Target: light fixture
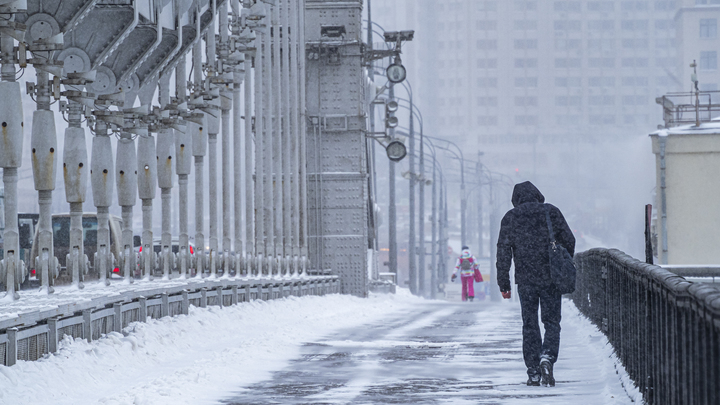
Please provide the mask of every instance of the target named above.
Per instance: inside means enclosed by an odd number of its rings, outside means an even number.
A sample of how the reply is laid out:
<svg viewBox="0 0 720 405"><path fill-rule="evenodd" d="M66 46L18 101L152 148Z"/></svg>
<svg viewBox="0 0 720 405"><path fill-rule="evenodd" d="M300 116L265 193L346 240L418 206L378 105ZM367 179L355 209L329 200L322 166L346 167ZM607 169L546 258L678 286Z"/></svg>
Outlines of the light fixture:
<svg viewBox="0 0 720 405"><path fill-rule="evenodd" d="M406 146L401 142L396 140L389 143L386 148L387 155L390 160L396 162L400 161L407 155L407 151Z"/></svg>

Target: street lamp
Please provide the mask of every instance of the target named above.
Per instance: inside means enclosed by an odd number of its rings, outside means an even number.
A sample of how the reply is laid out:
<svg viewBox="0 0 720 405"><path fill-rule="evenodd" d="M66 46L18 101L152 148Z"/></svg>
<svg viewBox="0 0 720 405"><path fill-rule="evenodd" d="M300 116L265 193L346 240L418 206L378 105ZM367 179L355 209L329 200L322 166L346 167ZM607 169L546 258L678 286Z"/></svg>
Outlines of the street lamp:
<svg viewBox="0 0 720 405"><path fill-rule="evenodd" d="M464 163L465 164L464 156L461 148L453 142L442 138L427 136L430 138L439 141L444 142L448 145L452 145L457 149L458 153L456 153L448 147L437 145L438 148L445 150L453 154L461 163L460 167L461 169L461 244L464 246L466 242L466 206L467 204L465 192Z"/></svg>

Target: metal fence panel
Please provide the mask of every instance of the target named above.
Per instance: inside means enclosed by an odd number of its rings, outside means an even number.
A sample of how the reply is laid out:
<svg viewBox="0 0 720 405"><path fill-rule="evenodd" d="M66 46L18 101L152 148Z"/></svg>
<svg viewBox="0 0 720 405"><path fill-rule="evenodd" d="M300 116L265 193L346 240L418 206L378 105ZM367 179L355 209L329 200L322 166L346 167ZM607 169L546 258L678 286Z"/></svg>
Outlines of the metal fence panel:
<svg viewBox="0 0 720 405"><path fill-rule="evenodd" d="M576 291L571 295L578 309L605 333L626 370L639 388L647 404L720 404L720 394L717 389L720 385L720 289L701 283L693 283L660 267L643 263L615 249L593 249L576 255L575 260L578 269Z"/></svg>

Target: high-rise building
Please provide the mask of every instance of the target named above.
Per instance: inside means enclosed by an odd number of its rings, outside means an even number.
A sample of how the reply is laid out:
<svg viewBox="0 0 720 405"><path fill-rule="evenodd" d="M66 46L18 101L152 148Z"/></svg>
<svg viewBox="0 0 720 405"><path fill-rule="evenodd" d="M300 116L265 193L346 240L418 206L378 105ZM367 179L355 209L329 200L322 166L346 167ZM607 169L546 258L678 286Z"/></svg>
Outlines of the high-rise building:
<svg viewBox="0 0 720 405"><path fill-rule="evenodd" d="M415 40L403 48L403 57L414 92L414 99L424 115L426 133L451 139L465 147L467 157L476 158L476 151L484 151L483 163L492 170L509 177L506 182L533 181L546 191L552 201L561 201L575 219L578 234L593 235L604 245L622 246L627 240L617 240L619 227L642 227L640 206L652 201L652 157L646 134L662 122L662 111L654 99L670 91L688 90L689 80L682 68L692 61L677 41L686 39L678 31L684 24L685 4L679 1L562 0L372 0L372 20L387 30L415 29ZM704 49L692 58L711 69L714 59ZM704 22L702 33L715 36L711 22ZM708 52L720 49L707 40ZM641 248L642 237L629 243ZM697 38L699 27L688 28Z"/></svg>
<svg viewBox="0 0 720 405"><path fill-rule="evenodd" d="M718 21L720 17L720 0L684 0L675 17L675 22L677 33L678 53L678 62L684 91L690 90L692 85L690 79L695 70L697 71L698 87L700 91L720 91L720 71L718 67L718 53L720 53L720 37L718 37ZM697 69L690 66L694 60Z"/></svg>

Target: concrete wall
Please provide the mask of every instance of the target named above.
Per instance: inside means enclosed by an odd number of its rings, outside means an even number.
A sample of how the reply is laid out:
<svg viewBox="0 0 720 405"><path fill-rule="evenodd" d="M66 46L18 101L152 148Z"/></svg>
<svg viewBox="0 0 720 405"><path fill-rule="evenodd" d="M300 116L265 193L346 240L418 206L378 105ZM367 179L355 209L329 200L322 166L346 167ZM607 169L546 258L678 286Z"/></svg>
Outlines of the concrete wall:
<svg viewBox="0 0 720 405"><path fill-rule="evenodd" d="M720 202L720 182L717 177L720 172L720 129L715 133L692 134L685 133L675 134L671 133L666 138L666 186L668 257L668 264L716 264L720 263ZM660 154L659 137L653 134L652 139L653 152L656 156L657 188L657 200L654 207L660 220L662 207L661 203ZM661 224L658 220L658 252L662 245Z"/></svg>

